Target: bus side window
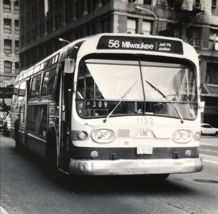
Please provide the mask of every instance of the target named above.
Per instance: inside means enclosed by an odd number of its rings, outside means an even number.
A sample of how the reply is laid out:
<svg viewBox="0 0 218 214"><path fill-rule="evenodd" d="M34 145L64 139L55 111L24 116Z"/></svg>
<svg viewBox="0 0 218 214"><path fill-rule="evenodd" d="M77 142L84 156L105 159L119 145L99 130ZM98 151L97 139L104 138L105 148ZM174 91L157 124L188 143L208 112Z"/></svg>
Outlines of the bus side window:
<svg viewBox="0 0 218 214"><path fill-rule="evenodd" d="M52 95L54 88L53 89L54 85L54 84L56 73L56 68L53 69L48 71L44 74L42 88L42 96L45 96Z"/></svg>
<svg viewBox="0 0 218 214"><path fill-rule="evenodd" d="M26 82L22 82L20 85L18 96L18 101L23 101L24 99L26 87Z"/></svg>
<svg viewBox="0 0 218 214"><path fill-rule="evenodd" d="M32 81L30 93L30 98L37 98L39 96L40 86L41 79L41 75L37 75L39 76L35 76Z"/></svg>

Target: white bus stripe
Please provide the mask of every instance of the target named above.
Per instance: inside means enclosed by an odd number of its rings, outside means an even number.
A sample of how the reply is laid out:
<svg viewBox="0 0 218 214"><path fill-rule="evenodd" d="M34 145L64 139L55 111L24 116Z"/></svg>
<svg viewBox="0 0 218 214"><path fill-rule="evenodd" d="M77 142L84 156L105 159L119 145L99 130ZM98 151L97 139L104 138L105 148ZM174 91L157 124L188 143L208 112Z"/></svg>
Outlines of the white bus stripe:
<svg viewBox="0 0 218 214"><path fill-rule="evenodd" d="M0 213L3 214L8 214L3 207L0 206Z"/></svg>

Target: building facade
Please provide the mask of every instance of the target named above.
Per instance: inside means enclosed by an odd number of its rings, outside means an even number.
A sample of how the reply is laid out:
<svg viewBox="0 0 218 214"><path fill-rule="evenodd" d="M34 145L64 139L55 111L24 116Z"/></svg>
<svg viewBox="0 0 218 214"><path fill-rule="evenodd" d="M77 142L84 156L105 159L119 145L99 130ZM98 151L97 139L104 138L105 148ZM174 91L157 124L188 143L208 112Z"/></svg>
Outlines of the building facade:
<svg viewBox="0 0 218 214"><path fill-rule="evenodd" d="M194 46L198 53L201 70L202 101L205 101L205 111L202 120L218 127L218 72L217 68L218 62L218 4L217 0L36 0L32 1L28 0L20 0L20 63L22 69L26 69L60 48L65 44L59 41L60 38L70 41L83 37L104 32L127 33L155 34L159 35L177 37Z"/></svg>
<svg viewBox="0 0 218 214"><path fill-rule="evenodd" d="M0 87L2 88L9 87L14 84L15 78L16 76L19 72L19 4L17 0L0 0ZM6 99L0 98L0 103L4 102L8 105L10 105L10 99Z"/></svg>

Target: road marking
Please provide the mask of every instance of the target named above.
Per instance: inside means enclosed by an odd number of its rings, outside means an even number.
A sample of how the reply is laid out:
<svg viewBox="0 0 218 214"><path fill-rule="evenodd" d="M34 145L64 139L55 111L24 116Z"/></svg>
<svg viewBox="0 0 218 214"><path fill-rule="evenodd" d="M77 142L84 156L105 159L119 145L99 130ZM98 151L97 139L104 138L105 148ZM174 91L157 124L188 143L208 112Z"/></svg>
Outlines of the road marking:
<svg viewBox="0 0 218 214"><path fill-rule="evenodd" d="M218 164L218 162L216 161L206 160L205 161L204 156L211 157L213 156L210 155L201 154L199 155L203 158L203 162L207 162L211 163Z"/></svg>
<svg viewBox="0 0 218 214"><path fill-rule="evenodd" d="M3 214L8 214L3 207L0 206L0 213Z"/></svg>
<svg viewBox="0 0 218 214"><path fill-rule="evenodd" d="M208 162L216 164L218 164L218 162L206 160L203 159L203 162Z"/></svg>
<svg viewBox="0 0 218 214"><path fill-rule="evenodd" d="M218 151L208 150L204 149L200 149L198 150L204 151L216 153L218 153Z"/></svg>
<svg viewBox="0 0 218 214"><path fill-rule="evenodd" d="M205 145L209 146L207 145L212 146L217 146L211 143L204 142L200 142L200 145Z"/></svg>

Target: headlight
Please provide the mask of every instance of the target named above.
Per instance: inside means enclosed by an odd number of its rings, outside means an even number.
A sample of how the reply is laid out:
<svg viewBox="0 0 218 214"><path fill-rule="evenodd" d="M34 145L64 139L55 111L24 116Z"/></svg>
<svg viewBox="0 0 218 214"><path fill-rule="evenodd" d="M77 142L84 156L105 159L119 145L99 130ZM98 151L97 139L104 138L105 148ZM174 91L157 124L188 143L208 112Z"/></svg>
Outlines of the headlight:
<svg viewBox="0 0 218 214"><path fill-rule="evenodd" d="M178 130L173 133L173 137L172 139L177 143L188 143L192 138L192 133L188 130Z"/></svg>
<svg viewBox="0 0 218 214"><path fill-rule="evenodd" d="M94 132L93 137L97 140L101 140L103 138L103 134L102 131L101 131L98 130Z"/></svg>
<svg viewBox="0 0 218 214"><path fill-rule="evenodd" d="M187 131L185 131L182 136L185 141L189 140L191 136L191 133Z"/></svg>
<svg viewBox="0 0 218 214"><path fill-rule="evenodd" d="M115 137L115 134L113 130L109 129L96 129L98 130L94 130L91 135L91 136L93 140L94 141L98 143L108 143L113 141Z"/></svg>
<svg viewBox="0 0 218 214"><path fill-rule="evenodd" d="M182 135L183 134L178 131L176 131L173 136L175 140L180 140L182 136Z"/></svg>
<svg viewBox="0 0 218 214"><path fill-rule="evenodd" d="M112 139L114 135L112 131L108 130L106 132L105 130L104 137L106 140L111 140Z"/></svg>

